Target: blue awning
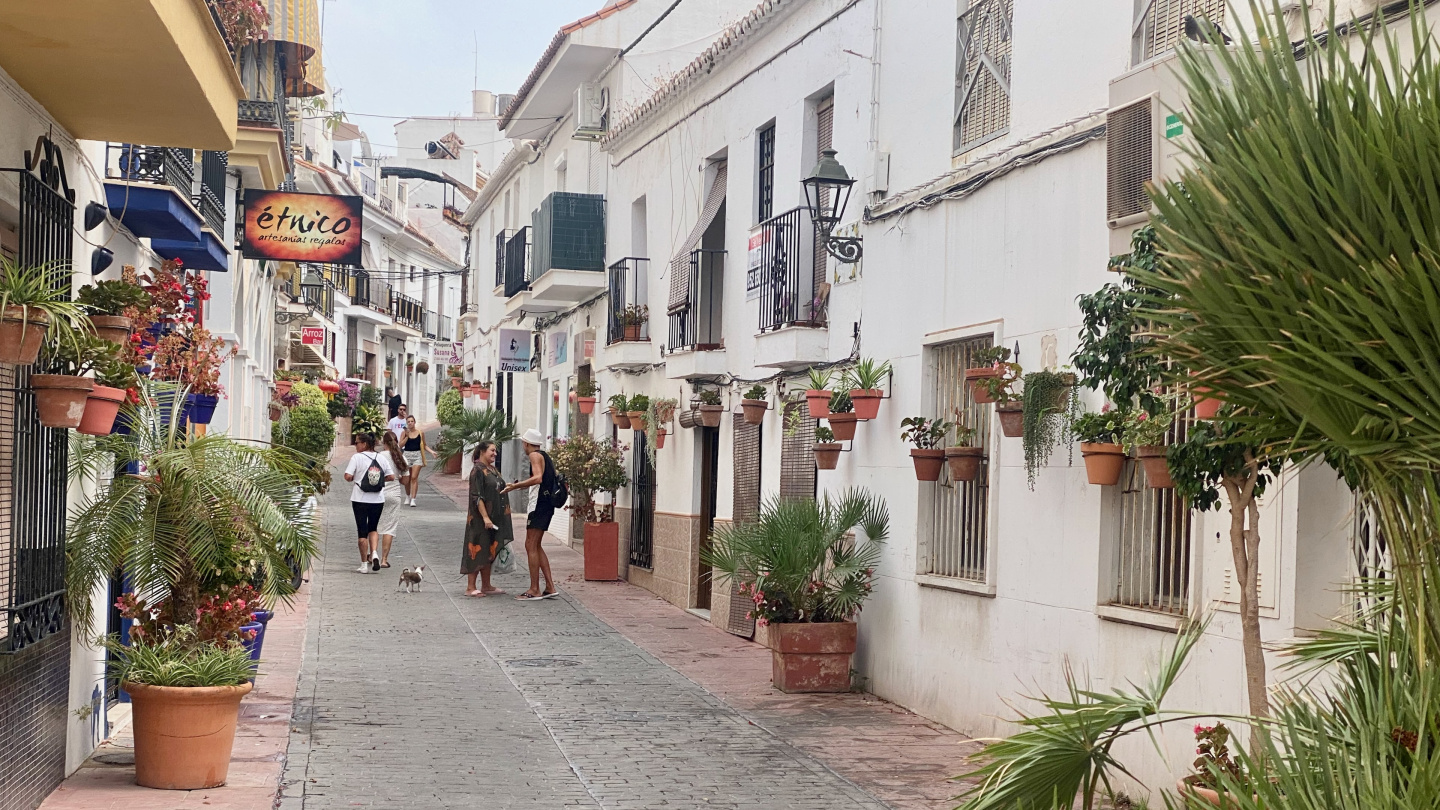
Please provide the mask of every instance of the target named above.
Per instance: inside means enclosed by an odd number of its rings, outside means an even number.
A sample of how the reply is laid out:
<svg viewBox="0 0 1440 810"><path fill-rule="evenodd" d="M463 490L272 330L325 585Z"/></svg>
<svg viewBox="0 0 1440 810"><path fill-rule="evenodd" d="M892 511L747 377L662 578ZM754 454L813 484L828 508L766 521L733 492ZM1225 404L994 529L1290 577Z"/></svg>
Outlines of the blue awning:
<svg viewBox="0 0 1440 810"><path fill-rule="evenodd" d="M118 219L134 234L141 237L197 243L201 240L202 221L199 214L186 198L175 189L169 186L107 181L105 185L107 205L112 215Z"/></svg>
<svg viewBox="0 0 1440 810"><path fill-rule="evenodd" d="M151 246L155 253L166 259L179 259L184 269L227 272L229 268L228 260L229 252L212 231L206 229L201 231L200 241L188 241L157 239L152 239Z"/></svg>

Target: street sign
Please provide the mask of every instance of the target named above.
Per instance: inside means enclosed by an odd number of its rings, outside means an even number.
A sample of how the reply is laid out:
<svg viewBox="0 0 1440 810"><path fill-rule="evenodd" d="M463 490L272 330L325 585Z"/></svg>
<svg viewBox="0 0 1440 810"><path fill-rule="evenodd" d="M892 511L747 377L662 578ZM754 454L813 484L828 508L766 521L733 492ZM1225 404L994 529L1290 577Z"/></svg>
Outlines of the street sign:
<svg viewBox="0 0 1440 810"><path fill-rule="evenodd" d="M301 337L301 341L303 345L324 345L325 341L325 331L324 327L317 327L305 326L300 329Z"/></svg>

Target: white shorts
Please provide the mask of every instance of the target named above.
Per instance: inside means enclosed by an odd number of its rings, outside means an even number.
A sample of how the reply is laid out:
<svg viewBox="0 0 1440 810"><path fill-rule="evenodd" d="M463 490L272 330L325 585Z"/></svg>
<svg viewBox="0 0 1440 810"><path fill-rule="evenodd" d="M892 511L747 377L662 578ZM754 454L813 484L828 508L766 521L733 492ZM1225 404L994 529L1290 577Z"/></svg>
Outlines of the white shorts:
<svg viewBox="0 0 1440 810"><path fill-rule="evenodd" d="M423 462L422 451L403 451L403 457L407 465L412 468L423 466Z"/></svg>

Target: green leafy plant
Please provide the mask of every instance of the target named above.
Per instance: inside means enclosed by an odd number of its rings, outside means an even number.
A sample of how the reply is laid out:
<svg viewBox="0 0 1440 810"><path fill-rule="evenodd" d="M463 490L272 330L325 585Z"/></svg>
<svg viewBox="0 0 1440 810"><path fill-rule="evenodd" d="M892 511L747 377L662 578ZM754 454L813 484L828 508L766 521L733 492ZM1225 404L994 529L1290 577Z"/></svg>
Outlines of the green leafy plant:
<svg viewBox="0 0 1440 810"><path fill-rule="evenodd" d="M123 645L117 635L103 639L100 644L110 653L109 668L115 681L165 687L217 687L243 684L255 676L257 664L251 659L249 650L238 641L216 643L198 640L193 627L186 627L158 641L135 641Z"/></svg>
<svg viewBox="0 0 1440 810"><path fill-rule="evenodd" d="M464 409L463 396L458 389L451 388L442 392L437 400L436 409L436 415L439 422L443 425L453 424Z"/></svg>
<svg viewBox="0 0 1440 810"><path fill-rule="evenodd" d="M989 397L997 404L1006 404L1022 400L1022 393L1016 386L1022 382L1023 369L1018 363L1006 362L996 362L992 367L999 369L1001 373L995 376L983 377L974 381L975 385L988 393Z"/></svg>
<svg viewBox="0 0 1440 810"><path fill-rule="evenodd" d="M916 416L902 419L901 424L902 428L901 439L912 444L918 449L935 449L941 445L951 428L951 423L938 419L930 419L923 417Z"/></svg>
<svg viewBox="0 0 1440 810"><path fill-rule="evenodd" d="M628 405L629 401L624 393L618 393L610 396L608 400L609 409L614 413L628 412Z"/></svg>
<svg viewBox="0 0 1440 810"><path fill-rule="evenodd" d="M580 379L576 384L575 388L577 396L586 397L594 397L597 393L599 389L598 383L593 379Z"/></svg>
<svg viewBox="0 0 1440 810"><path fill-rule="evenodd" d="M1065 372L1040 371L1026 374L1023 380L1022 410L1024 426L1022 440L1028 485L1033 492L1039 469L1046 465L1055 446L1069 441L1068 429L1078 408L1078 399L1075 394L1075 375Z"/></svg>
<svg viewBox="0 0 1440 810"><path fill-rule="evenodd" d="M356 410L352 420L351 432L354 437L368 435L378 442L383 432L387 429L383 413L378 405L371 405L361 404Z"/></svg>
<svg viewBox="0 0 1440 810"><path fill-rule="evenodd" d="M1079 296L1078 301L1083 317L1078 345L1070 361L1084 376L1080 383L1093 390L1102 389L1109 400L1126 410L1137 406L1155 415L1164 406L1161 397L1156 394L1165 372L1163 359L1150 349L1153 341L1147 336L1148 320L1140 313L1143 302L1157 291L1138 284L1127 271L1153 271L1158 261L1158 238L1154 226L1146 225L1132 235L1131 253L1111 257L1109 268L1125 273L1120 283L1107 284L1095 293Z"/></svg>
<svg viewBox="0 0 1440 810"><path fill-rule="evenodd" d="M971 441L977 433L976 428L968 426L963 421L957 408L956 421L951 426L954 432L954 436L951 446L958 447L968 446Z"/></svg>
<svg viewBox="0 0 1440 810"><path fill-rule="evenodd" d="M1070 431L1076 440L1083 443L1097 443L1120 444L1125 420L1127 416L1126 412L1110 409L1087 412L1075 418L1071 425Z"/></svg>
<svg viewBox="0 0 1440 810"><path fill-rule="evenodd" d="M462 368L459 366L450 366L447 373L450 378L462 378L464 373Z"/></svg>
<svg viewBox="0 0 1440 810"><path fill-rule="evenodd" d="M756 400L765 400L768 396L768 391L764 386L757 384L747 389L741 397L745 399Z"/></svg>
<svg viewBox="0 0 1440 810"><path fill-rule="evenodd" d="M76 343L81 335L92 331L85 309L81 304L71 299L70 271L65 265L54 263L23 265L8 255L0 253L0 314L13 307L21 309L19 320L27 324L45 321L46 344Z"/></svg>
<svg viewBox="0 0 1440 810"><path fill-rule="evenodd" d="M611 493L629 483L629 477L625 470L623 445L611 440L599 440L588 434L579 434L555 442L551 455L556 471L565 477L571 493L571 506L585 523L610 522L614 505L600 506L593 501L596 493Z"/></svg>
<svg viewBox="0 0 1440 810"><path fill-rule="evenodd" d="M362 386L360 390L359 406L363 406L378 409L383 406L383 400L382 393L379 388L367 384Z"/></svg>
<svg viewBox="0 0 1440 810"><path fill-rule="evenodd" d="M650 404L650 398L644 394L636 394L629 399L628 406L629 410L633 412L635 411L648 412Z"/></svg>
<svg viewBox="0 0 1440 810"><path fill-rule="evenodd" d="M700 389L695 392L695 398L701 405L718 406L722 404L720 395L718 391L713 389Z"/></svg>
<svg viewBox="0 0 1440 810"><path fill-rule="evenodd" d="M889 529L888 512L884 499L861 489L849 489L834 498L828 493L817 499L769 498L763 503L756 521L724 525L713 532L711 546L702 551L703 564L714 567L717 581L734 583L755 602L753 614L759 623L835 622L852 620L871 592L873 579Z"/></svg>
<svg viewBox="0 0 1440 810"><path fill-rule="evenodd" d="M665 424L672 421L679 404L678 400L673 398L657 398L651 402L649 414L651 423Z"/></svg>
<svg viewBox="0 0 1440 810"><path fill-rule="evenodd" d="M823 425L817 425L815 431L815 441L818 443L832 443L835 441L833 431L829 428Z"/></svg>
<svg viewBox="0 0 1440 810"><path fill-rule="evenodd" d="M850 380L855 389L868 390L877 390L890 376L892 369L890 362L878 362L871 358L861 358L849 373Z"/></svg>
<svg viewBox="0 0 1440 810"><path fill-rule="evenodd" d="M1224 774L1236 782L1244 783L1248 781L1244 766L1233 757L1228 744L1231 736L1230 730L1222 721L1210 726L1197 724L1194 729L1197 757L1193 762L1194 773L1185 780L1189 783L1213 789L1224 787L1224 779L1217 778L1217 774Z"/></svg>
<svg viewBox="0 0 1440 810"><path fill-rule="evenodd" d="M1127 451L1134 452L1138 447L1163 445L1167 434L1173 422L1174 414L1166 411L1154 416L1142 409L1126 412L1121 433L1121 443Z"/></svg>
<svg viewBox="0 0 1440 810"><path fill-rule="evenodd" d="M76 301L90 313L96 315L133 317L135 313L148 307L151 302L150 296L142 286L121 280L105 280L81 287L76 294Z"/></svg>
<svg viewBox="0 0 1440 810"><path fill-rule="evenodd" d="M835 391L831 396L828 407L830 412L839 414L852 413L854 410L853 402L849 394L848 390L844 391Z"/></svg>
<svg viewBox="0 0 1440 810"><path fill-rule="evenodd" d="M293 383L303 382L305 379L305 375L297 371L285 369L277 369L274 374L275 379L281 381L289 381Z"/></svg>
<svg viewBox="0 0 1440 810"><path fill-rule="evenodd" d="M810 390L828 390L833 378L833 373L831 370L812 367L808 371L808 385Z"/></svg>
<svg viewBox="0 0 1440 810"><path fill-rule="evenodd" d="M303 407L315 407L323 409L327 407L327 397L317 386L306 382L295 382L292 387L290 392L299 398L299 404Z"/></svg>
<svg viewBox="0 0 1440 810"><path fill-rule="evenodd" d="M334 421L324 406L307 405L303 404L289 411L289 422L272 424L272 443L288 448L322 462L328 459L335 441L336 430Z"/></svg>
<svg viewBox="0 0 1440 810"><path fill-rule="evenodd" d="M514 439L517 435L514 421L501 410L490 408L472 410L462 408L451 422L445 424L437 437L435 451L438 458L444 462L465 452L483 440L499 443Z"/></svg>
<svg viewBox="0 0 1440 810"><path fill-rule="evenodd" d="M625 307L621 314L621 322L623 326L636 326L645 324L648 320L648 305L631 304Z"/></svg>
<svg viewBox="0 0 1440 810"><path fill-rule="evenodd" d="M106 340L93 333L86 333L77 336L75 340L63 342L46 348L44 353L53 368L52 373L82 376L117 360L122 348L117 344Z"/></svg>

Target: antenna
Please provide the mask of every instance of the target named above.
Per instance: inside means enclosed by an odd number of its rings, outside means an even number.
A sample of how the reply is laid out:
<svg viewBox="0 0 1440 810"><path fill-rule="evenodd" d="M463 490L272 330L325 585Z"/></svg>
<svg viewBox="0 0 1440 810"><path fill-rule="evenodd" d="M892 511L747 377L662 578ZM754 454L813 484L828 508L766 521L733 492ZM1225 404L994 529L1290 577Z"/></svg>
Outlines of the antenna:
<svg viewBox="0 0 1440 810"><path fill-rule="evenodd" d="M474 60L474 71L472 79L472 91L478 89L478 32L472 29L473 48Z"/></svg>

